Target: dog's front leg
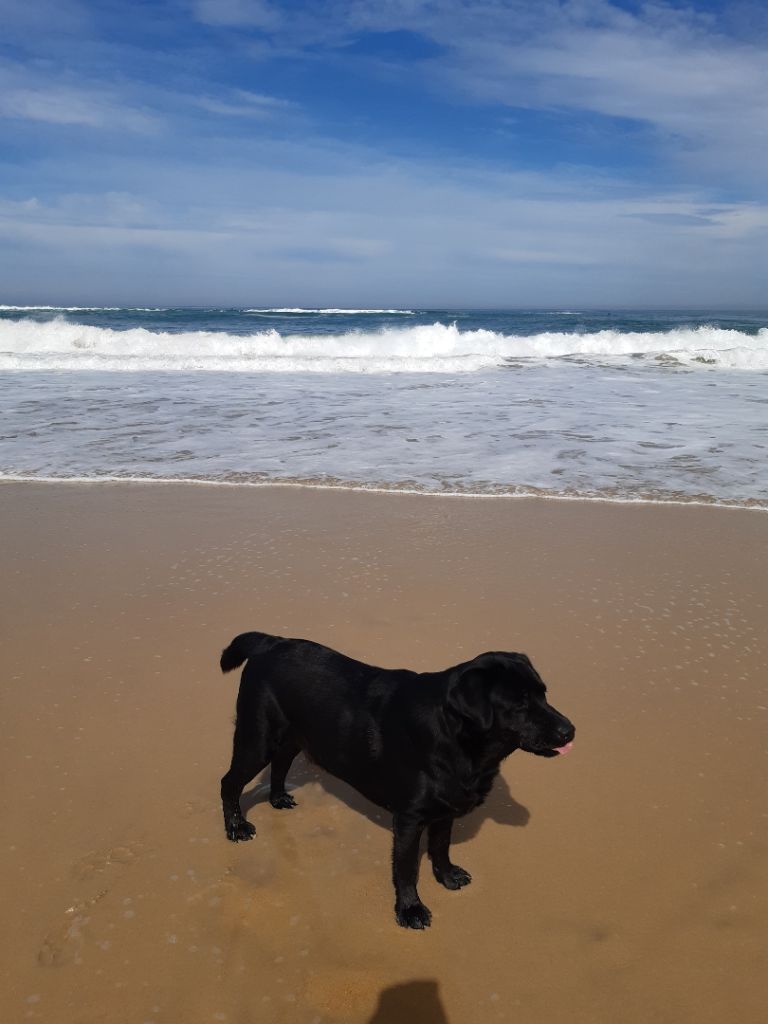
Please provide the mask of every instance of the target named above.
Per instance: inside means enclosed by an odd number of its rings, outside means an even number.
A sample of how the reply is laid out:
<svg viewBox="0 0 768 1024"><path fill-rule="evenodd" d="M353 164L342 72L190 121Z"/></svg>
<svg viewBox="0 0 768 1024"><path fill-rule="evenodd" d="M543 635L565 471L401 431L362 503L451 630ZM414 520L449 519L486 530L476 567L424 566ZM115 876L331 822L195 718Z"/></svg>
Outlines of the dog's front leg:
<svg viewBox="0 0 768 1024"><path fill-rule="evenodd" d="M396 895L395 913L398 923L404 927L419 929L429 927L431 920L431 914L427 907L420 901L416 888L418 877L420 840L424 823L404 815L395 814L393 821L394 842L393 851L393 879Z"/></svg>
<svg viewBox="0 0 768 1024"><path fill-rule="evenodd" d="M450 861L449 850L453 818L447 818L432 822L428 825L428 853L432 863L433 872L437 881L449 889L454 890L467 885L471 882L471 876L463 869Z"/></svg>

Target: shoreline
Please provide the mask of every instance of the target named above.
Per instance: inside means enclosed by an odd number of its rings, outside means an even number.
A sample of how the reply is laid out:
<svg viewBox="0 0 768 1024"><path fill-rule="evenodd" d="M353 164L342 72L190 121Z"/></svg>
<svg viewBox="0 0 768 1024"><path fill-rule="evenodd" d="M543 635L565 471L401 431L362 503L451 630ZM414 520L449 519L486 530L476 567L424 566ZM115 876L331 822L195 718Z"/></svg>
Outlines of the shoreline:
<svg viewBox="0 0 768 1024"><path fill-rule="evenodd" d="M396 1019L473 1024L609 1024L672 1020L679 1024L761 1020L768 895L764 873L768 826L764 811L765 724L768 711L768 519L703 507L562 502L444 502L424 493L394 502L378 494L290 487L102 487L9 481L0 490L0 548L4 743L0 767L7 781L0 803L8 841L0 847L0 874L7 889L0 1011L3 1020L63 1024L269 1020L281 1024L370 1024L398 991ZM234 845L224 839L217 785L230 756L237 680L218 671L220 649L246 628L309 638L372 664L429 672L491 649L526 651L548 685L551 702L575 721L577 740L568 758L509 757L484 806L456 824L453 859L473 875L472 885L456 894L439 888L424 857L418 891L433 913L433 927L424 933L402 931L392 919L389 816L300 757L287 779L299 806L289 814L269 807L262 776L246 790L243 805L257 832L254 842Z"/></svg>
<svg viewBox="0 0 768 1024"><path fill-rule="evenodd" d="M768 504L757 504L763 499L743 499L748 503L737 504L738 498L728 502L721 499L658 499L645 497L627 498L577 494L571 495L538 491L501 492L434 491L423 489L376 485L323 483L284 480L222 480L198 478L133 477L129 476L70 477L9 475L0 475L0 484L60 484L88 486L94 484L155 485L263 489L283 489L383 495L399 495L413 497L514 500L534 500L626 506L695 507L768 513Z"/></svg>

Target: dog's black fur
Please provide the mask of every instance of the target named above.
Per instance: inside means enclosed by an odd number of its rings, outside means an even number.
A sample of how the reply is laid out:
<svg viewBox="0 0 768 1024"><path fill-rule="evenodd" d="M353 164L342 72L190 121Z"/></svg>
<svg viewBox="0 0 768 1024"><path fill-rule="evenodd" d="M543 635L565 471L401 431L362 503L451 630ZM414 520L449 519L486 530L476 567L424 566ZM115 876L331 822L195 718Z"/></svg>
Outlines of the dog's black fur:
<svg viewBox="0 0 768 1024"><path fill-rule="evenodd" d="M394 837L393 866L397 921L401 926L420 929L430 925L430 914L416 892L420 838L425 827L428 831L428 850L436 880L451 890L469 884L471 875L449 861L449 847L453 820L483 803L504 758L517 749L551 757L575 736L573 724L546 702L544 683L525 654L490 652L443 671L422 673L369 666L316 643L252 632L237 636L221 655L221 671L229 672L247 661L239 689L232 764L220 783L226 834L231 841L251 840L256 829L243 817L239 800L245 785L271 762L271 802L274 808L292 808L296 803L285 789L286 775L295 756L303 749L310 759L392 813Z"/></svg>

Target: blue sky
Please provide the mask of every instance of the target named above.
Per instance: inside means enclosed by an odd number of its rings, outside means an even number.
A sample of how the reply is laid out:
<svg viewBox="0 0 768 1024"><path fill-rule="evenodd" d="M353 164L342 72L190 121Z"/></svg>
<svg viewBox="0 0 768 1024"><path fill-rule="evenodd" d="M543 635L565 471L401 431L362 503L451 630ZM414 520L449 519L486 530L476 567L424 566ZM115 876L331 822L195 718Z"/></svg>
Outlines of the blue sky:
<svg viewBox="0 0 768 1024"><path fill-rule="evenodd" d="M473 0L319 0L285 3L262 0L170 0L166 2L0 0L0 303L283 304L463 306L652 305L767 306L768 239L768 6L763 3Z"/></svg>

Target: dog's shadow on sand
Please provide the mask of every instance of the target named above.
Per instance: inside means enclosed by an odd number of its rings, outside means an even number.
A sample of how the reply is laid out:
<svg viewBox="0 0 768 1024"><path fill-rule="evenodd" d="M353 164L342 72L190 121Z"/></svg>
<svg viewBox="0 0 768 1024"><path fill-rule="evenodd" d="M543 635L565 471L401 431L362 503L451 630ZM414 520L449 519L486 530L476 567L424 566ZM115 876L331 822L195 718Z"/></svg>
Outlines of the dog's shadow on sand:
<svg viewBox="0 0 768 1024"><path fill-rule="evenodd" d="M287 790L297 797L297 805L301 799L300 788L309 782L316 782L330 795L366 817L374 825L388 830L391 826L391 814L372 803L349 785L309 763L303 755L299 755L294 762L289 773ZM503 776L499 774L484 804L464 817L457 819L453 829L452 843L459 843L473 838L479 830L484 820L489 819L506 826L523 827L529 823L530 813L527 808L514 799ZM267 770L254 786L241 797L241 806L244 813L260 803L269 801L269 771Z"/></svg>

